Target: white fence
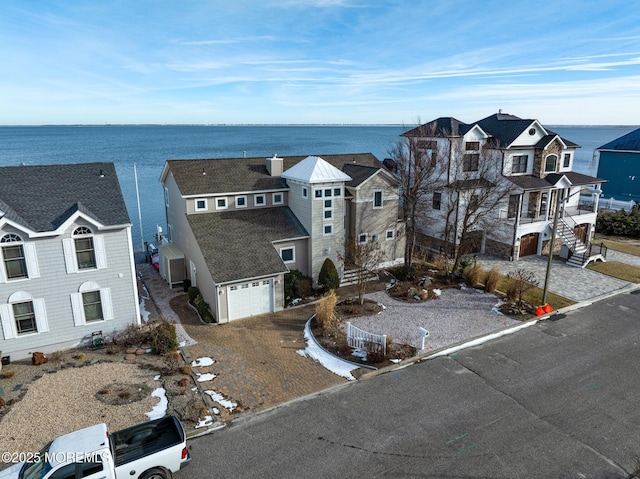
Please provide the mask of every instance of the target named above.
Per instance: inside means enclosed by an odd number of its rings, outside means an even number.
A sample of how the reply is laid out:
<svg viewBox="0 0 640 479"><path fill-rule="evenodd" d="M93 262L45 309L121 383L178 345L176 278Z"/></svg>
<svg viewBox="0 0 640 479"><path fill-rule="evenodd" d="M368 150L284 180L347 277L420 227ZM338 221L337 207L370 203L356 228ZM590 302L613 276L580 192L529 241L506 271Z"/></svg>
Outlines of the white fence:
<svg viewBox="0 0 640 479"><path fill-rule="evenodd" d="M632 200L628 201L622 201L611 198L608 199L600 198L598 205L598 210L606 210L617 211L621 209L629 212L636 203L636 202Z"/></svg>
<svg viewBox="0 0 640 479"><path fill-rule="evenodd" d="M348 321L346 325L347 343L350 347L355 348L363 349L369 352L380 353L386 356L386 335L379 335L367 332L353 325Z"/></svg>

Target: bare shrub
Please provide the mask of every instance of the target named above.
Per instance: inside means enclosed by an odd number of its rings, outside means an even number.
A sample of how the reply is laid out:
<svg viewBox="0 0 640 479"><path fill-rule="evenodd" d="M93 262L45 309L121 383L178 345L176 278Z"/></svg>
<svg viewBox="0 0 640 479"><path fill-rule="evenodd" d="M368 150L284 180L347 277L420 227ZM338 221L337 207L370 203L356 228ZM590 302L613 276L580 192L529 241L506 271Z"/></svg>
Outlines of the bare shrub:
<svg viewBox="0 0 640 479"><path fill-rule="evenodd" d="M53 362L59 363L62 361L63 357L63 352L61 351L57 351L50 353L48 356L49 360Z"/></svg>
<svg viewBox="0 0 640 479"><path fill-rule="evenodd" d="M525 292L538 285L538 282L533 273L522 269L517 270L507 274L508 281L507 292L507 298L511 301L517 301L518 305L522 307L523 299L523 295Z"/></svg>
<svg viewBox="0 0 640 479"><path fill-rule="evenodd" d="M433 266L440 271L446 271L446 267L447 263L445 256L441 254L439 254L434 257L433 262Z"/></svg>
<svg viewBox="0 0 640 479"><path fill-rule="evenodd" d="M163 359L166 366L166 373L171 374L175 373L178 369L181 361L181 357L179 352L175 351L169 351L163 355Z"/></svg>
<svg viewBox="0 0 640 479"><path fill-rule="evenodd" d="M319 326L324 330L325 334L332 336L338 336L340 333L340 321L335 313L336 305L338 298L334 290L331 290L321 298L316 305L316 320Z"/></svg>
<svg viewBox="0 0 640 479"><path fill-rule="evenodd" d="M501 278L500 272L498 268L494 266L487 272L486 272L484 281L485 285L485 290L490 293L495 292L500 281L500 276Z"/></svg>
<svg viewBox="0 0 640 479"><path fill-rule="evenodd" d="M477 264L472 265L468 266L463 270L463 279L466 285L470 287L474 287L480 283L480 279L482 275L482 271L481 267Z"/></svg>
<svg viewBox="0 0 640 479"><path fill-rule="evenodd" d="M14 370L5 370L0 376L3 378L8 379L13 377L16 373L16 371Z"/></svg>

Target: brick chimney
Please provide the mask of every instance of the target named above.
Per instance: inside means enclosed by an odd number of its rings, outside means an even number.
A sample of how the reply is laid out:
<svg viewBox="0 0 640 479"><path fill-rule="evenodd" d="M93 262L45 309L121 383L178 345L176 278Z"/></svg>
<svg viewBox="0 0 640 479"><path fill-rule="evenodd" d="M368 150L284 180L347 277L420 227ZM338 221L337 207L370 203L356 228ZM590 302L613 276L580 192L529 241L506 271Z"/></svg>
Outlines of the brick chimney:
<svg viewBox="0 0 640 479"><path fill-rule="evenodd" d="M270 176L276 176L278 177L282 175L283 171L283 159L276 156L278 155L274 153L273 157L266 158L266 167L268 172Z"/></svg>

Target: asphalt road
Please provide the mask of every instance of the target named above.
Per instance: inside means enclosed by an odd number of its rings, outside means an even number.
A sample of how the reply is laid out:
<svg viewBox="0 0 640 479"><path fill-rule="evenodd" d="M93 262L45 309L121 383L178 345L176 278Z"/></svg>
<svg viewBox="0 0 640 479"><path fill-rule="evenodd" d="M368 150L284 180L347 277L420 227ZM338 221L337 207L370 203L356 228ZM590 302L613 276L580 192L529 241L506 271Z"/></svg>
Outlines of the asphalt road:
<svg viewBox="0 0 640 479"><path fill-rule="evenodd" d="M351 477L505 478L628 478L640 463L640 296L639 292L617 296L567 314L566 318L542 323L486 344L354 383L257 415L243 418L227 428L191 441L193 461L177 478L299 478Z"/></svg>

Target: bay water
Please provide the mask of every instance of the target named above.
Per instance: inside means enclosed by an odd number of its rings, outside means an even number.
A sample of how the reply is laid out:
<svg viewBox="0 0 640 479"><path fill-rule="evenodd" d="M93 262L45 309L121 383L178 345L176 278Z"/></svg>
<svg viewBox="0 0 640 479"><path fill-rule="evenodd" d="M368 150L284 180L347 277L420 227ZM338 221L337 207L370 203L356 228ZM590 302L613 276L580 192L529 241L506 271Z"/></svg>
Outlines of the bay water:
<svg viewBox="0 0 640 479"><path fill-rule="evenodd" d="M131 221L134 249L141 252L143 241L153 242L158 225L166 232L163 193L159 180L165 161L169 159L266 157L272 156L340 154L345 153L372 153L382 161L399 141L402 133L411 128L399 125L266 125L262 126L250 125L107 125L99 126L0 126L0 166L107 162L114 162ZM592 163L593 151L600 146L633 130L635 126L549 126L555 133L581 146L575 156L574 171L595 176L596 172ZM141 223L139 219L134 166L137 173ZM46 202L46 191L42 199Z"/></svg>

